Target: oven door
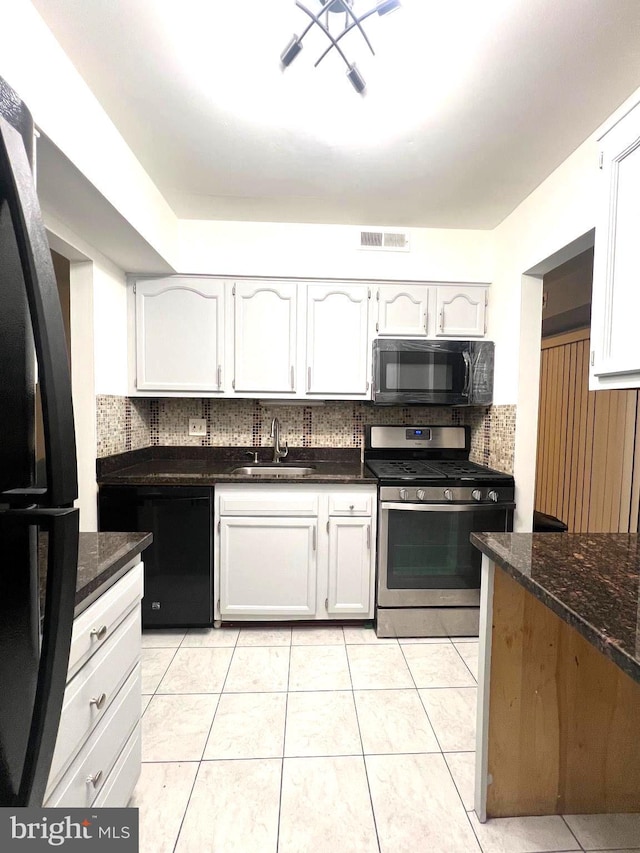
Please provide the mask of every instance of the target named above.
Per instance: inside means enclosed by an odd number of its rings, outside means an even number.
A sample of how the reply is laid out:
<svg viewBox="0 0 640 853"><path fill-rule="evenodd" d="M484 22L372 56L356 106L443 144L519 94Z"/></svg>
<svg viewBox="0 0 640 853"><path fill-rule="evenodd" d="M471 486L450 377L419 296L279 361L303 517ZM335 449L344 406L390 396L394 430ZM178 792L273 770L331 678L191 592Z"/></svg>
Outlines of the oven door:
<svg viewBox="0 0 640 853"><path fill-rule="evenodd" d="M473 606L479 604L481 554L470 542L471 532L506 532L512 529L514 504L410 504L381 502L380 507L380 533L378 563L378 604L383 607L448 606Z"/></svg>

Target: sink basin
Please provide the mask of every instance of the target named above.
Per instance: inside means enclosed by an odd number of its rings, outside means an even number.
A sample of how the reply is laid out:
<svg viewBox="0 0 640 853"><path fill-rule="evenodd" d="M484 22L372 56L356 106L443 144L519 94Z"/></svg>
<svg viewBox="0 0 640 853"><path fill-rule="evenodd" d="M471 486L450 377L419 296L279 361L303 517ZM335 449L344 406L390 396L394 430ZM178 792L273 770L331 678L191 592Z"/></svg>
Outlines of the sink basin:
<svg viewBox="0 0 640 853"><path fill-rule="evenodd" d="M314 472L314 467L279 464L268 464L264 465L248 465L235 468L230 471L231 474L239 474L247 476L271 476L275 475L290 476L303 476Z"/></svg>

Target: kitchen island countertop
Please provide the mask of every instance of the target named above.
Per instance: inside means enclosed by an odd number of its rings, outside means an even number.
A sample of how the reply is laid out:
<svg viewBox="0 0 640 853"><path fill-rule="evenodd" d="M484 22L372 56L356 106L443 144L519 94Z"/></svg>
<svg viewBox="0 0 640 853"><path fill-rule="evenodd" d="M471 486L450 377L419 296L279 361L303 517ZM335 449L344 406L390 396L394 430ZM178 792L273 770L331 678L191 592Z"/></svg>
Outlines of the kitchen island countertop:
<svg viewBox="0 0 640 853"><path fill-rule="evenodd" d="M553 611L632 678L640 683L640 537L636 534L620 534L514 533L510 534L479 533L470 535L472 543L504 570L518 583Z"/></svg>
<svg viewBox="0 0 640 853"><path fill-rule="evenodd" d="M480 819L526 815L640 813L640 753L634 748L640 709L640 621L639 617L640 539L637 534L473 533L470 541L483 552L482 566L476 760L475 809Z"/></svg>

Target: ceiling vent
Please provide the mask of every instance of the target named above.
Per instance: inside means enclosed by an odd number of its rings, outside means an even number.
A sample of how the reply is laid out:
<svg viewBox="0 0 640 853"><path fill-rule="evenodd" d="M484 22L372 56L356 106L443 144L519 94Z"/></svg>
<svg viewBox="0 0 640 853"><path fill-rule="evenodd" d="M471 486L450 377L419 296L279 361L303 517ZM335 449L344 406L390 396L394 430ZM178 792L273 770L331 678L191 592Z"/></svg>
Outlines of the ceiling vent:
<svg viewBox="0 0 640 853"><path fill-rule="evenodd" d="M406 252L410 251L409 235L405 232L395 231L368 231L360 231L360 249L382 251L402 251Z"/></svg>

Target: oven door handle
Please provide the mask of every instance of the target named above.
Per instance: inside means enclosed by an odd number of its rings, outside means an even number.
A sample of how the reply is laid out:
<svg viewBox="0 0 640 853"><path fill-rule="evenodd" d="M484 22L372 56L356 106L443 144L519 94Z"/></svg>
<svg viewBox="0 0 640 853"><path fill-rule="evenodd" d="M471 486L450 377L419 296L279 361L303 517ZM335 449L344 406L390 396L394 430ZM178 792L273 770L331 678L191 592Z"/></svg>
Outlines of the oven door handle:
<svg viewBox="0 0 640 853"><path fill-rule="evenodd" d="M507 510L515 509L516 504L513 502L502 502L486 504L475 503L471 504L467 503L463 504L456 503L436 504L431 503L417 504L413 503L409 504L405 503L386 503L384 502L380 505L382 510L398 510L426 512L461 512Z"/></svg>

